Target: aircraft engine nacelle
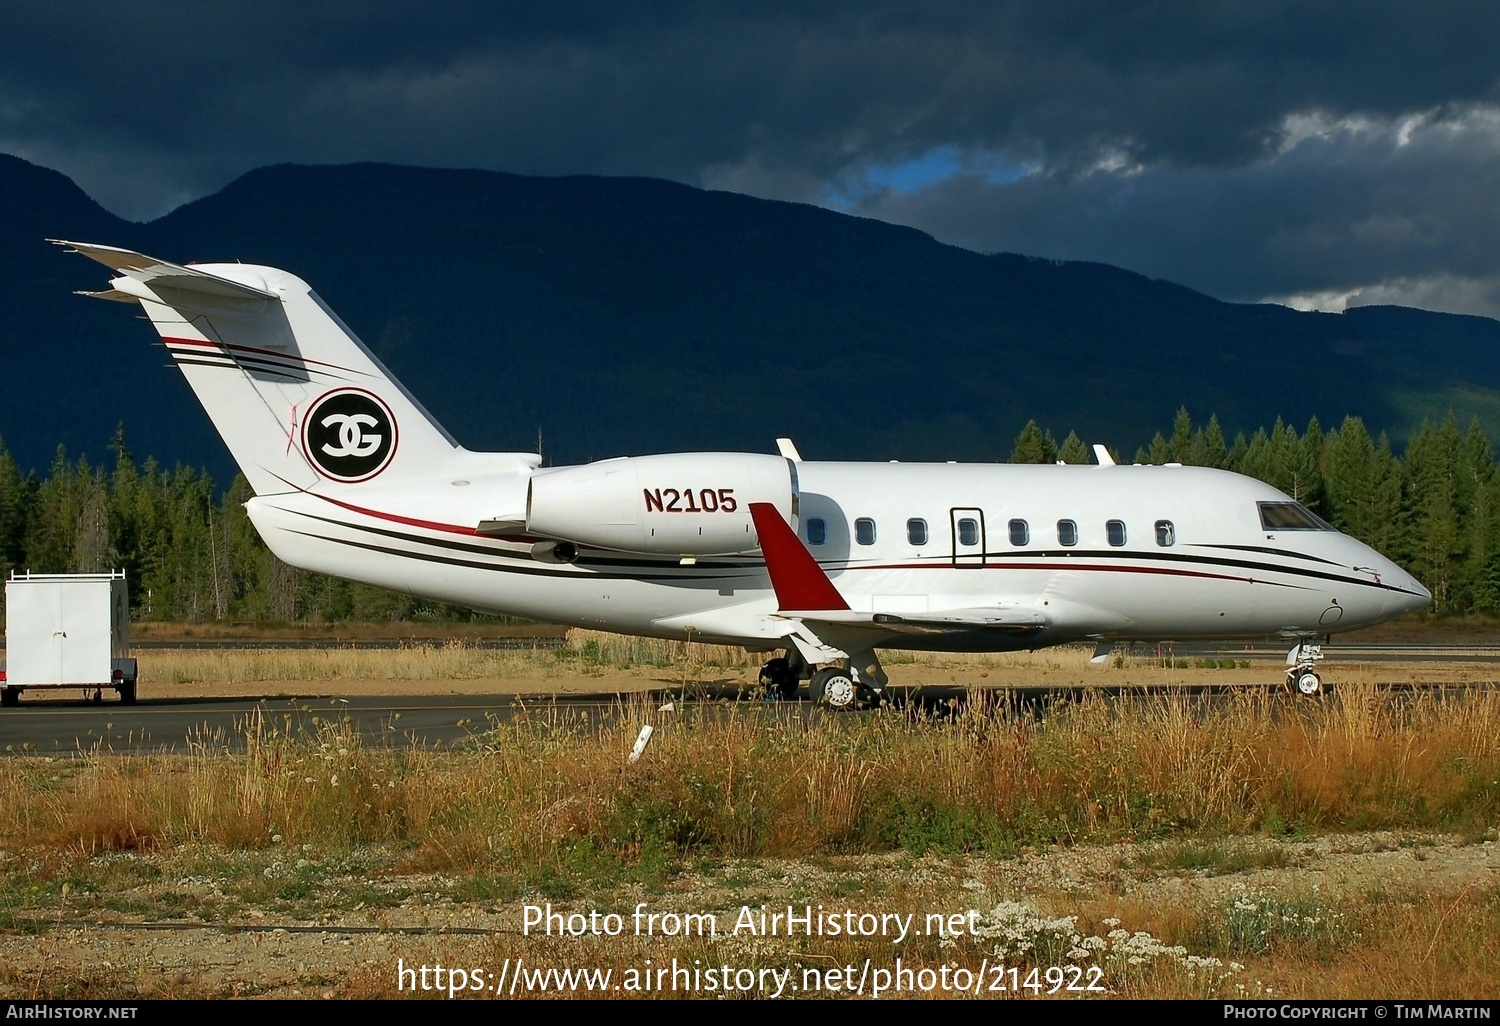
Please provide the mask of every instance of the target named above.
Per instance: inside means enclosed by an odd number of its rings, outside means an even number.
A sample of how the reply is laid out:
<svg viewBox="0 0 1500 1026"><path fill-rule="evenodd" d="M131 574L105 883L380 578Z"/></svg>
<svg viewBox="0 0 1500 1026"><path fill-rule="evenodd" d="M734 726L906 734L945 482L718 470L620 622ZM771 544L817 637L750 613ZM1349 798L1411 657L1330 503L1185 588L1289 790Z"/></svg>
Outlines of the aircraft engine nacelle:
<svg viewBox="0 0 1500 1026"><path fill-rule="evenodd" d="M722 555L755 550L759 544L749 508L751 502L771 503L793 525L798 505L794 465L780 456L739 453L684 453L610 459L583 466L538 469L532 476L528 493L526 527L529 533L600 548L668 555Z"/></svg>

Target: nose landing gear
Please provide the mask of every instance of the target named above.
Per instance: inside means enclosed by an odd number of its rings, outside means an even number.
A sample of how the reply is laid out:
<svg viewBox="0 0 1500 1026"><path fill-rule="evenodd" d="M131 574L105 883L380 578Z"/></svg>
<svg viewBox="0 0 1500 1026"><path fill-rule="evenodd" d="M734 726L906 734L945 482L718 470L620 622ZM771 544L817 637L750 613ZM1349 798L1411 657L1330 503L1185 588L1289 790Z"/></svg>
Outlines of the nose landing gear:
<svg viewBox="0 0 1500 1026"><path fill-rule="evenodd" d="M1315 698L1325 696L1331 688L1325 686L1316 670L1316 663L1324 658L1320 645L1312 641L1304 639L1288 652L1286 674L1288 690L1307 698Z"/></svg>

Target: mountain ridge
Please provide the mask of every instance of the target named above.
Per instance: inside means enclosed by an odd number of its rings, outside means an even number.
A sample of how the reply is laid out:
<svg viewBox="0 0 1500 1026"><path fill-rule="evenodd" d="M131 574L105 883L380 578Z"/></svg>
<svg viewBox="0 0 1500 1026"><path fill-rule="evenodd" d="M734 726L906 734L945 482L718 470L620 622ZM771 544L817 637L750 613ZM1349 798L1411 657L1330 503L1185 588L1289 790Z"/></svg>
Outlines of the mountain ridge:
<svg viewBox="0 0 1500 1026"><path fill-rule="evenodd" d="M1110 265L967 251L908 228L819 208L643 178L529 176L377 164L268 166L145 224L115 218L59 173L0 154L0 267L11 302L0 306L0 372L16 394L41 397L28 416L0 415L0 436L24 467L46 464L56 444L97 455L122 420L132 449L226 473L229 463L216 434L146 327L114 306L85 303L70 293L102 286L105 271L42 242L56 236L131 247L174 261L240 259L282 267L304 278L468 448L532 449L539 428L553 462L638 452L712 448L769 450L776 435L792 435L809 458L1003 459L1027 419L1133 451L1185 404L1198 420L1217 412L1228 431L1354 414L1403 436L1417 412L1449 405L1484 416L1493 438L1500 421L1500 321L1397 307L1359 307L1342 314L1308 314L1269 304L1234 304Z"/></svg>

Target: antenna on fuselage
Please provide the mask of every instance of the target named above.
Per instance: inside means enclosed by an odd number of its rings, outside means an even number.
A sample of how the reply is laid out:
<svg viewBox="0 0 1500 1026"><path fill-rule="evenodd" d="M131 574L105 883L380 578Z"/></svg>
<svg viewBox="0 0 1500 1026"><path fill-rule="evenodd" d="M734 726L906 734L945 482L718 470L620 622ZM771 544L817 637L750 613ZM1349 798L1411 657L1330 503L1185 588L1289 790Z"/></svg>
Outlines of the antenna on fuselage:
<svg viewBox="0 0 1500 1026"><path fill-rule="evenodd" d="M1100 443L1094 443L1092 448L1099 466L1114 466L1117 464L1106 447Z"/></svg>

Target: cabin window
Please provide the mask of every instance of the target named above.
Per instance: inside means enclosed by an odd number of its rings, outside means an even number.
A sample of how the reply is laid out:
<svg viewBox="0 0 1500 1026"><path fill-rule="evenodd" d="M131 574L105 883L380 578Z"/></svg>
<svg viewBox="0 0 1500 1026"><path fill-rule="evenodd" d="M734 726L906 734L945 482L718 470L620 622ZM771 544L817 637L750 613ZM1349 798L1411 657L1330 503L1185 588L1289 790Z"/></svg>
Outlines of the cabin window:
<svg viewBox="0 0 1500 1026"><path fill-rule="evenodd" d="M972 518L963 518L958 521L958 542L964 546L973 546L978 544L979 536L978 521Z"/></svg>
<svg viewBox="0 0 1500 1026"><path fill-rule="evenodd" d="M811 518L806 523L807 541L812 545L823 545L826 541L826 521L820 518Z"/></svg>
<svg viewBox="0 0 1500 1026"><path fill-rule="evenodd" d="M855 534L857 543L861 545L873 545L876 537L876 528L875 521L870 518L860 518L855 521Z"/></svg>
<svg viewBox="0 0 1500 1026"><path fill-rule="evenodd" d="M1110 546L1119 547L1126 545L1126 524L1120 520L1109 520L1106 524L1107 539Z"/></svg>
<svg viewBox="0 0 1500 1026"><path fill-rule="evenodd" d="M1058 543L1064 546L1075 546L1078 541L1078 534L1076 522L1069 520L1061 520L1056 523Z"/></svg>
<svg viewBox="0 0 1500 1026"><path fill-rule="evenodd" d="M1267 531L1284 530L1336 530L1332 526L1299 503L1288 501L1257 503L1263 528Z"/></svg>
<svg viewBox="0 0 1500 1026"><path fill-rule="evenodd" d="M1163 547L1169 547L1175 544L1175 528L1173 522L1166 520L1155 521L1155 531L1156 543Z"/></svg>
<svg viewBox="0 0 1500 1026"><path fill-rule="evenodd" d="M1011 519L1009 523L1009 538L1012 545L1017 547L1026 546L1029 542L1029 527L1027 521L1020 519Z"/></svg>
<svg viewBox="0 0 1500 1026"><path fill-rule="evenodd" d="M907 521L907 531L909 544L916 546L926 545L928 538L928 525L924 519L912 518Z"/></svg>

